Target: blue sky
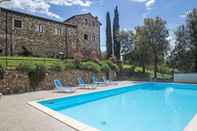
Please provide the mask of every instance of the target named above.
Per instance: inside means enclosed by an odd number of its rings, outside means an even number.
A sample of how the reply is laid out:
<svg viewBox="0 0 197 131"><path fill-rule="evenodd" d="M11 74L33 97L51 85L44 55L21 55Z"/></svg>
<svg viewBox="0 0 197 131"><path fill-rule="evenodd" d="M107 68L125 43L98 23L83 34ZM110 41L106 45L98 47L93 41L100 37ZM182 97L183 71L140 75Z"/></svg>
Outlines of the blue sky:
<svg viewBox="0 0 197 131"><path fill-rule="evenodd" d="M106 12L109 11L111 15L111 21L113 21L113 11L115 6L118 5L119 9L120 19L120 25L121 29L128 30L133 30L135 26L143 24L143 19L146 17L152 17L159 16L163 18L167 21L167 26L171 33L170 38L172 41L174 38L173 33L177 26L184 23L185 19L185 14L193 8L197 6L197 0L9 0L11 1L1 3L0 6L34 14L35 15L46 17L53 19L60 20L60 21L68 18L73 15L90 12L94 15L99 17L102 24L101 29L101 45L102 50L105 50L105 22Z"/></svg>

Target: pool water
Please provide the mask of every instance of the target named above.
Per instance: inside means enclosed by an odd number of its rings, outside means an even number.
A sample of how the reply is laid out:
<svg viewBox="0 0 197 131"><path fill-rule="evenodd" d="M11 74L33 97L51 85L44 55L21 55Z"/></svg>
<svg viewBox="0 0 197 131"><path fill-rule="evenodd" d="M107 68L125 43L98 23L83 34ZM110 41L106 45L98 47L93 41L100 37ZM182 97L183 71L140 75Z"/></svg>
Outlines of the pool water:
<svg viewBox="0 0 197 131"><path fill-rule="evenodd" d="M44 105L58 112L71 117L81 122L89 125L103 131L183 131L183 130L197 112L197 86L189 84L151 83L145 83L136 85L108 91L105 91L98 93L89 94L67 98L64 98L40 102Z"/></svg>

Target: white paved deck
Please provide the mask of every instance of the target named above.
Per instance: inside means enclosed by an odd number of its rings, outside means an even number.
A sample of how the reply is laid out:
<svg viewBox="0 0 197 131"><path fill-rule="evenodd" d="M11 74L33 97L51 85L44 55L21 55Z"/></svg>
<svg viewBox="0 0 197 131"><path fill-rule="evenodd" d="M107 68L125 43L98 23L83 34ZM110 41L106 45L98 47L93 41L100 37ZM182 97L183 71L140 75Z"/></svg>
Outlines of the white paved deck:
<svg viewBox="0 0 197 131"><path fill-rule="evenodd" d="M60 93L56 93L53 91L36 91L38 92L34 92L17 95L2 96L0 100L0 131L76 131L55 119L40 111L28 105L27 102L41 99L57 97L61 97L69 95L69 94ZM90 91L92 90L79 90L75 93L80 93ZM126 84L128 84L128 82L121 82L121 85ZM99 90L103 89L103 87L98 89Z"/></svg>

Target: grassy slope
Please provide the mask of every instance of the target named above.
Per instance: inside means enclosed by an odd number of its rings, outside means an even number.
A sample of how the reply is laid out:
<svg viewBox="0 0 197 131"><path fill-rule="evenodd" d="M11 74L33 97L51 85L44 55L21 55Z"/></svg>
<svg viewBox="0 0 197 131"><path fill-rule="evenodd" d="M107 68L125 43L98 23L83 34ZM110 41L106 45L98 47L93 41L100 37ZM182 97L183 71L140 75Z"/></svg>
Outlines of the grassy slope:
<svg viewBox="0 0 197 131"><path fill-rule="evenodd" d="M171 74L167 74L166 72L166 74L160 73L158 73L158 78L164 79L168 80L166 79L171 79L172 75ZM154 73L154 71L149 69L146 69L146 72L150 74L153 79ZM134 72L142 72L142 68L137 66L136 65ZM123 68L126 69L131 69L133 65L123 65ZM130 78L133 79L135 78Z"/></svg>
<svg viewBox="0 0 197 131"><path fill-rule="evenodd" d="M29 57L17 57L13 56L15 57L8 57L8 67L9 69L13 69L20 63L25 62L35 64L46 64L44 65L49 66L53 64L59 63L63 62L62 61L58 59L49 58L45 58ZM0 65L4 65L5 67L6 63L6 57L0 57Z"/></svg>

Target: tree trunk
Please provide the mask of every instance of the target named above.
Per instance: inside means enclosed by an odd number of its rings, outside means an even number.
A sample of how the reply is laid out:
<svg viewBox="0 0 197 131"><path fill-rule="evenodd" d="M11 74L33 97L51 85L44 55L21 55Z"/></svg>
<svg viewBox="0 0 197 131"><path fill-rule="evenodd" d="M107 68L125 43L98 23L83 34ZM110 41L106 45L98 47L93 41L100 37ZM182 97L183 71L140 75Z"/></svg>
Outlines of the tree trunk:
<svg viewBox="0 0 197 131"><path fill-rule="evenodd" d="M146 71L145 65L143 64L142 72L145 73Z"/></svg>
<svg viewBox="0 0 197 131"><path fill-rule="evenodd" d="M144 74L146 70L145 65L144 58L142 61L142 71Z"/></svg>
<svg viewBox="0 0 197 131"><path fill-rule="evenodd" d="M154 79L157 79L157 75L158 67L157 69L158 59L157 54L155 52L154 65Z"/></svg>

